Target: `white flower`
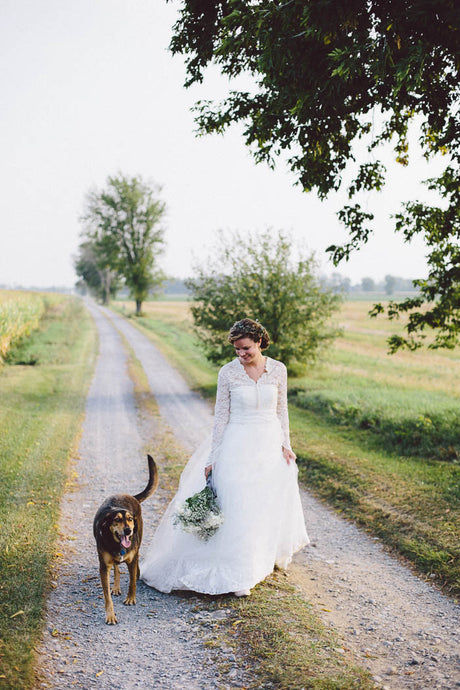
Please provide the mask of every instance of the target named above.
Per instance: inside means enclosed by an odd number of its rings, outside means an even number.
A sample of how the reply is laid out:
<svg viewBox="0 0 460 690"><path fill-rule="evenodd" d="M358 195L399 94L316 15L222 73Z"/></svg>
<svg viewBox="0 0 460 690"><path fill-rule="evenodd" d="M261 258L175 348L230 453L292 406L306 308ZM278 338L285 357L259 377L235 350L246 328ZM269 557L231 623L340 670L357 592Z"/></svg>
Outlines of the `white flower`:
<svg viewBox="0 0 460 690"><path fill-rule="evenodd" d="M203 490L188 498L180 508L175 513L173 517L173 524L180 527L184 531L193 534L206 541L217 531L223 522L223 515L219 507L214 493L210 487L206 486Z"/></svg>

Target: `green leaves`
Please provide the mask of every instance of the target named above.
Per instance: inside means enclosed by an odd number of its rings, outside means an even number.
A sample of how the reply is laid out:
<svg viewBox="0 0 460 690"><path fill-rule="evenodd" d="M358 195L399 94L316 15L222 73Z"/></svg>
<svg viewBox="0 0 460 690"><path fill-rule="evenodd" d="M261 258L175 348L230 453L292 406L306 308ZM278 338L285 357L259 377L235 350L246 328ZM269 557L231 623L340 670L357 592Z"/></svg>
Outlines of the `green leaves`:
<svg viewBox="0 0 460 690"><path fill-rule="evenodd" d="M348 192L350 200L358 191L369 191L373 190L380 191L384 185L386 168L379 160L374 162L361 164L357 175L350 185Z"/></svg>
<svg viewBox="0 0 460 690"><path fill-rule="evenodd" d="M334 265L338 265L343 259L348 260L351 252L363 243L367 242L371 231L367 221L373 220L373 214L363 211L358 203L353 206L344 206L338 213L339 220L348 228L350 236L350 241L346 244L342 246L331 245L325 250L330 253Z"/></svg>

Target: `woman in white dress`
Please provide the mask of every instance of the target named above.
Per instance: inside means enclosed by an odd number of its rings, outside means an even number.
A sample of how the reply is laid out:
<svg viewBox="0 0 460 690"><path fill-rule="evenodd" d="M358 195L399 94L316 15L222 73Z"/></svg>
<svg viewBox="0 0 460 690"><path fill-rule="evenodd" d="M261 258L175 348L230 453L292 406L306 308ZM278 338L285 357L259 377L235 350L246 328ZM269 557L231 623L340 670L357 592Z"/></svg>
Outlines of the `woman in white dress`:
<svg viewBox="0 0 460 690"><path fill-rule="evenodd" d="M271 573L275 565L283 569L287 567L296 551L309 543L298 489L296 457L290 446L287 400L287 374L285 365L262 354L269 344L269 334L260 323L244 318L230 329L228 340L233 344L237 357L221 368L219 373L212 439L197 449L182 474L178 491L165 513L141 566L141 578L149 585L161 591L188 590L215 595L230 592L238 596L247 596L255 585ZM174 514L187 498L204 488L206 478L211 470L213 487L224 518L222 526L209 540L204 541L174 525Z"/></svg>

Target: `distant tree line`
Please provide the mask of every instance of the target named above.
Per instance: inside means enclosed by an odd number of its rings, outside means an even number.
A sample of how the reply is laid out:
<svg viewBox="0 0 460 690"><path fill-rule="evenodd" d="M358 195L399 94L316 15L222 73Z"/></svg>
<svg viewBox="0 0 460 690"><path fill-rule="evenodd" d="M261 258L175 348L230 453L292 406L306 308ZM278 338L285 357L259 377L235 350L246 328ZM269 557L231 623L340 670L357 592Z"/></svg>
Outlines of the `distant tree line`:
<svg viewBox="0 0 460 690"><path fill-rule="evenodd" d="M320 281L325 287L335 293L340 293L344 295L351 295L359 293L368 292L384 293L389 296L396 295L406 295L410 293L417 293L418 289L415 285L412 279L404 278L387 274L382 281L377 281L371 277L365 277L356 283L352 283L351 279L335 271L332 275L320 276ZM162 293L166 295L182 295L187 297L192 295L189 285L189 280L178 278L169 278L164 281Z"/></svg>
<svg viewBox="0 0 460 690"><path fill-rule="evenodd" d="M167 295L187 295L189 292L186 282L186 280L179 278L167 278L164 283L163 288L163 293Z"/></svg>
<svg viewBox="0 0 460 690"><path fill-rule="evenodd" d="M418 294L419 288L414 284L414 280L387 274L382 281L377 281L371 277L364 277L357 283L352 284L351 279L336 272L329 276L324 276L323 280L326 285L335 291L344 294L367 293L384 293L389 296L397 294L401 295L414 294Z"/></svg>

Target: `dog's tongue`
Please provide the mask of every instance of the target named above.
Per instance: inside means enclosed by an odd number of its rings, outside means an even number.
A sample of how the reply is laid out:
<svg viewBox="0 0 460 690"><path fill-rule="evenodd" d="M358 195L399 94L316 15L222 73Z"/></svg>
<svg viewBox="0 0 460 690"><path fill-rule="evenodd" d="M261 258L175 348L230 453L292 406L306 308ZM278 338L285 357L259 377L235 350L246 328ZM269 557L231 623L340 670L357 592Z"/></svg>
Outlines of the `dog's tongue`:
<svg viewBox="0 0 460 690"><path fill-rule="evenodd" d="M121 540L121 543L123 547L128 548L131 546L131 542L129 538L127 536L123 536Z"/></svg>

